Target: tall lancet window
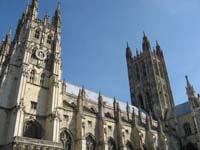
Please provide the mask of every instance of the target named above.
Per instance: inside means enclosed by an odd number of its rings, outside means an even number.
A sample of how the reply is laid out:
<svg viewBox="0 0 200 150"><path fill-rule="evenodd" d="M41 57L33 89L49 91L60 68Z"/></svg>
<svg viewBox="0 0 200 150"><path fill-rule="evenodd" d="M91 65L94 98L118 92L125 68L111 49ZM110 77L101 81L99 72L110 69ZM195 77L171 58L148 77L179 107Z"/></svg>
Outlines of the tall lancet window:
<svg viewBox="0 0 200 150"><path fill-rule="evenodd" d="M140 80L140 73L138 65L136 63L135 67L136 75L136 79L139 80Z"/></svg>
<svg viewBox="0 0 200 150"><path fill-rule="evenodd" d="M88 135L86 138L86 150L95 150L96 145L95 142L95 141L91 135Z"/></svg>
<svg viewBox="0 0 200 150"><path fill-rule="evenodd" d="M32 70L30 74L30 82L33 83L34 83L36 71L34 70Z"/></svg>
<svg viewBox="0 0 200 150"><path fill-rule="evenodd" d="M45 77L45 73L42 73L41 76L40 81L40 85L43 86L44 85Z"/></svg>
<svg viewBox="0 0 200 150"><path fill-rule="evenodd" d="M35 38L38 39L40 38L40 29L36 29L35 32Z"/></svg>
<svg viewBox="0 0 200 150"><path fill-rule="evenodd" d="M191 128L189 123L184 123L183 127L185 132L185 135L188 136L192 134Z"/></svg>
<svg viewBox="0 0 200 150"><path fill-rule="evenodd" d="M116 150L116 147L115 142L111 137L108 141L108 150Z"/></svg>
<svg viewBox="0 0 200 150"><path fill-rule="evenodd" d="M63 131L60 136L60 140L61 140L63 144L64 150L71 150L72 144L72 140L70 135L67 131Z"/></svg>
<svg viewBox="0 0 200 150"><path fill-rule="evenodd" d="M50 44L52 43L52 35L50 35L52 34L48 35L47 39L47 43Z"/></svg>
<svg viewBox="0 0 200 150"><path fill-rule="evenodd" d="M143 109L144 109L145 105L144 107L144 103L143 98L141 94L139 94L138 97L139 103L139 107Z"/></svg>

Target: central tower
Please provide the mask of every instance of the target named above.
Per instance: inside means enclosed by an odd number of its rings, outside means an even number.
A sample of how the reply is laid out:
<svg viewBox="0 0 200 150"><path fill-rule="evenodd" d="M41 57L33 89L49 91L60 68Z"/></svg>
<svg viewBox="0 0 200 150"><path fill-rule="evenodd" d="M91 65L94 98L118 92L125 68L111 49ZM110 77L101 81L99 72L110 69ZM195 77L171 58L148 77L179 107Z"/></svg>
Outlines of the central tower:
<svg viewBox="0 0 200 150"><path fill-rule="evenodd" d="M167 71L164 58L163 53L157 41L156 44L156 48L152 52L151 48L150 43L147 37L144 32L142 47L142 52L138 52L138 50L136 50L136 55L132 56L131 48L127 45L126 51L126 55L128 70L129 81L132 105L134 105L138 107L143 109L148 112L151 112L154 118L166 119L166 118L174 108L174 103Z"/></svg>

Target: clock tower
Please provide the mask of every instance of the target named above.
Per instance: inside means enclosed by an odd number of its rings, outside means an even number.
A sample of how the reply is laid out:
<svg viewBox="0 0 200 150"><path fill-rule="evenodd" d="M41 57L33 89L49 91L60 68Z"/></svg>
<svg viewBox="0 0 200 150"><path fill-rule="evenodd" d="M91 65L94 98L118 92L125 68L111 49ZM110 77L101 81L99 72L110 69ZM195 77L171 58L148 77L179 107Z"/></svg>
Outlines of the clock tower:
<svg viewBox="0 0 200 150"><path fill-rule="evenodd" d="M31 4L27 6L27 7L19 21L14 39L9 50L9 56L7 62L7 67L4 73L2 73L0 83L0 102L1 106L7 109L10 113L1 110L0 117L3 118L7 118L0 124L4 125L9 124L9 127L5 126L0 133L0 135L8 135L0 142L7 143L12 143L13 137L30 137L45 140L50 140L54 142L59 142L59 111L57 108L61 105L62 97L61 93L62 85L61 51L61 16L59 3L57 7L51 23L48 14L45 14L44 19L40 20L38 17L38 0L32 0Z"/></svg>

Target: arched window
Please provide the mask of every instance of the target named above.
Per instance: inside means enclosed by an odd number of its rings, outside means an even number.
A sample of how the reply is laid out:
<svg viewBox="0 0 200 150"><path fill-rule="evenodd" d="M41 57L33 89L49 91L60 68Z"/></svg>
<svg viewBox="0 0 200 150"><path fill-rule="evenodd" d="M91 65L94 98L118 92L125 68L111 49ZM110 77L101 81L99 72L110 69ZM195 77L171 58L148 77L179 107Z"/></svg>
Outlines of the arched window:
<svg viewBox="0 0 200 150"><path fill-rule="evenodd" d="M116 150L116 147L115 142L111 137L108 141L108 150Z"/></svg>
<svg viewBox="0 0 200 150"><path fill-rule="evenodd" d="M136 71L135 69L136 73L136 79L139 80L140 80L140 74L138 65L137 64L135 65Z"/></svg>
<svg viewBox="0 0 200 150"><path fill-rule="evenodd" d="M40 38L40 29L36 29L35 32L35 38L38 39Z"/></svg>
<svg viewBox="0 0 200 150"><path fill-rule="evenodd" d="M152 113L153 109L153 103L149 93L147 91L146 93L146 101L148 105L149 111L151 111Z"/></svg>
<svg viewBox="0 0 200 150"><path fill-rule="evenodd" d="M190 124L188 123L184 123L183 127L184 129L185 135L188 136L192 134Z"/></svg>
<svg viewBox="0 0 200 150"><path fill-rule="evenodd" d="M159 63L159 68L161 77L164 78L164 74L162 65L163 64Z"/></svg>
<svg viewBox="0 0 200 150"><path fill-rule="evenodd" d="M140 94L138 97L139 103L139 107L143 109L144 109L144 103L142 95Z"/></svg>
<svg viewBox="0 0 200 150"><path fill-rule="evenodd" d="M32 50L31 58L34 59L35 57L36 48Z"/></svg>
<svg viewBox="0 0 200 150"><path fill-rule="evenodd" d="M63 131L60 136L60 139L63 144L64 150L71 150L72 144L72 139L70 135L67 131Z"/></svg>
<svg viewBox="0 0 200 150"><path fill-rule="evenodd" d="M30 74L30 82L33 83L35 79L35 72L36 74L35 70L32 70Z"/></svg>
<svg viewBox="0 0 200 150"><path fill-rule="evenodd" d="M95 150L96 145L95 142L95 141L91 135L88 135L86 138L86 150Z"/></svg>
<svg viewBox="0 0 200 150"><path fill-rule="evenodd" d="M144 78L146 78L147 74L146 71L146 67L145 63L142 63L142 67L143 73Z"/></svg>
<svg viewBox="0 0 200 150"><path fill-rule="evenodd" d="M52 40L52 35L48 35L47 39L47 43L50 44L51 44Z"/></svg>
<svg viewBox="0 0 200 150"><path fill-rule="evenodd" d="M40 81L40 85L43 86L44 85L45 77L45 73L42 73L41 76Z"/></svg>
<svg viewBox="0 0 200 150"><path fill-rule="evenodd" d="M129 150L133 150L133 147L130 141L128 141L126 145L126 149Z"/></svg>
<svg viewBox="0 0 200 150"><path fill-rule="evenodd" d="M40 124L35 121L27 121L24 126L23 136L26 137L38 139L41 139L41 135L42 129L40 125Z"/></svg>

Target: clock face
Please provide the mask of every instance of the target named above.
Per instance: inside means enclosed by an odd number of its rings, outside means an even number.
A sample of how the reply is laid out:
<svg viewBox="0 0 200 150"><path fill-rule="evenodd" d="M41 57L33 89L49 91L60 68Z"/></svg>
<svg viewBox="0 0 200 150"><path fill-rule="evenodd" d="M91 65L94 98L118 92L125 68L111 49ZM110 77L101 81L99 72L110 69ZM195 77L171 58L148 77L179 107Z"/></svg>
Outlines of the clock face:
<svg viewBox="0 0 200 150"><path fill-rule="evenodd" d="M46 54L43 50L37 50L35 56L36 54L36 56L39 60L43 60L42 61L46 59L47 55Z"/></svg>

